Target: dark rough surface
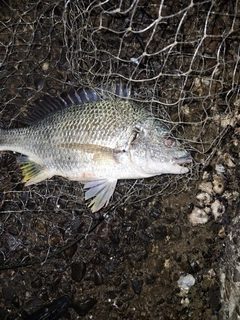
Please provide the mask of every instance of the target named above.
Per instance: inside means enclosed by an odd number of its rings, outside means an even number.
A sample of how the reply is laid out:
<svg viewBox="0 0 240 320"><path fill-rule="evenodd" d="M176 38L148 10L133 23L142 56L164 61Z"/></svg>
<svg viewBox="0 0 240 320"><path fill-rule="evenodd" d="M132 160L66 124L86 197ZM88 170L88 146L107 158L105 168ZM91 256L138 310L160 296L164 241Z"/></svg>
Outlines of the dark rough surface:
<svg viewBox="0 0 240 320"><path fill-rule="evenodd" d="M30 187L24 187L21 182L21 174L16 162L16 154L2 152L0 158L1 173L0 186L0 263L3 269L0 273L0 319L21 319L62 296L68 295L73 302L61 319L200 319L236 319L239 315L238 302L239 264L233 257L238 256L239 168L239 82L239 5L237 1L197 2L192 6L183 1L163 3L160 22L148 28L159 16L159 2L140 2L130 10L128 0L120 10L126 13L106 13L118 8L112 0L101 6L97 3L76 1L66 7L66 1L9 1L0 1L0 97L0 127L18 127L23 125L19 120L34 100L47 95L56 95L76 87L108 81L108 75L131 78L137 93L136 99L141 100L156 115L180 124L174 129L190 149L194 160L191 172L184 176L166 176L136 181L120 181L109 206L98 213L92 215L83 199L83 190L81 184L56 177ZM187 292L179 289L177 282L180 276L191 274L196 282ZM207 220L205 224L191 224L193 212ZM230 300L235 303L230 316L228 305ZM142 30L139 34L126 31L129 26L134 30ZM140 57L139 66L129 60ZM121 31L120 35L108 29ZM99 30L100 21L104 28ZM222 172L217 165L223 165ZM140 55L146 51L148 55Z"/></svg>

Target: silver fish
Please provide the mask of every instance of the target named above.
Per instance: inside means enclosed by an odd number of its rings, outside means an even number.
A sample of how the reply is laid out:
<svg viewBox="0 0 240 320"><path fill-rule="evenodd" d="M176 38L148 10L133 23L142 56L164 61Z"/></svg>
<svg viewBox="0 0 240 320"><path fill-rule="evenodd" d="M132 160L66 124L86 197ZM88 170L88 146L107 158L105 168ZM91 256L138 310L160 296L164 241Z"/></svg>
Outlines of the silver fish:
<svg viewBox="0 0 240 320"><path fill-rule="evenodd" d="M23 182L28 186L56 175L84 183L84 188L88 189L85 194L85 200L92 199L89 205L94 213L107 204L115 189L118 179L132 179L145 178L167 173L174 174L182 174L188 172L188 168L180 165L191 162L191 158L188 152L184 150L180 143L170 135L170 129L162 122L141 106L130 100L117 97L104 100L92 90L87 91L81 90L62 97L44 99L37 102L37 110L28 118L34 123L27 127L16 129L0 129L0 150L10 150L26 155L18 157L23 176Z"/></svg>

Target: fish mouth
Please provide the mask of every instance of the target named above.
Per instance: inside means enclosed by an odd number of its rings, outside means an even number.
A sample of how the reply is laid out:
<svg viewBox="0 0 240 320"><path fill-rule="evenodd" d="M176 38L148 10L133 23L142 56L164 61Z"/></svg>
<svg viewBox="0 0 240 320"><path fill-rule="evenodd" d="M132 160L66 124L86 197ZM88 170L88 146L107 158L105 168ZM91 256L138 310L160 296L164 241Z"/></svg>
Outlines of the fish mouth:
<svg viewBox="0 0 240 320"><path fill-rule="evenodd" d="M191 163L192 161L192 157L189 155L186 156L178 158L175 158L173 162L173 164L179 164L179 165L187 163Z"/></svg>

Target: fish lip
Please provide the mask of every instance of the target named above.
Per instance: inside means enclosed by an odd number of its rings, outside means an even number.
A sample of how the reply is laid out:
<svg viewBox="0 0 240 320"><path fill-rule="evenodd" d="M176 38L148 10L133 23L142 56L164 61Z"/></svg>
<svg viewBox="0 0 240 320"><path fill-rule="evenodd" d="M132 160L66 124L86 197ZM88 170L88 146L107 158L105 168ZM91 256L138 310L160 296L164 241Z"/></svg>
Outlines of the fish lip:
<svg viewBox="0 0 240 320"><path fill-rule="evenodd" d="M177 158L175 158L173 162L173 164L180 164L191 163L192 161L192 157L188 155L183 157Z"/></svg>

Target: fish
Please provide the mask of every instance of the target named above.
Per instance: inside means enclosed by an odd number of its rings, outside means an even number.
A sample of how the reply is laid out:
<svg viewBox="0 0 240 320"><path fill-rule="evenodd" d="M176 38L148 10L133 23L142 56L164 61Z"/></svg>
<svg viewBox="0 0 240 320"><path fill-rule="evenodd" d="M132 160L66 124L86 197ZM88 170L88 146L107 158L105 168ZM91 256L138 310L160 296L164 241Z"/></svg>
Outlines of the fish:
<svg viewBox="0 0 240 320"><path fill-rule="evenodd" d="M185 150L180 142L172 136L171 129L164 121L156 117L146 108L128 97L128 91L118 86L114 95L105 94L99 89L82 88L58 97L47 97L37 101L34 110L25 119L26 126L22 128L0 129L0 151L12 151L21 154L17 159L22 171L23 178L22 182L27 186L37 183L55 176L61 176L67 179L84 183L85 199L93 212L99 211L102 207L107 206L119 179L133 179L146 178L164 174L185 174L190 170L185 164L190 163L192 159L189 152Z"/></svg>

